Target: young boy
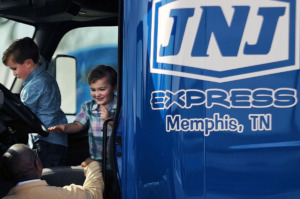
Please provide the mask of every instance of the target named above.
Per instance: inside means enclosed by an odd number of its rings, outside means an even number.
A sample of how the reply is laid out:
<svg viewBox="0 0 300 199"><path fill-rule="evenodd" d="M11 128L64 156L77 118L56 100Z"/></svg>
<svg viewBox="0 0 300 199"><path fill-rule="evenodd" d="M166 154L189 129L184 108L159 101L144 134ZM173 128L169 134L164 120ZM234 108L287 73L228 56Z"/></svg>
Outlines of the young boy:
<svg viewBox="0 0 300 199"><path fill-rule="evenodd" d="M46 127L48 127L68 122L63 112L60 108L61 104L61 95L56 80L45 70L44 66L39 66L39 48L31 38L27 37L14 41L4 53L3 52L2 62L12 70L13 74L23 82L23 88L20 93L21 101L33 111ZM64 165L66 161L67 147L67 135L62 134L50 133L48 137L43 137L36 133L33 132L28 135L28 145L32 148L37 150L40 158L44 167L51 167Z"/></svg>
<svg viewBox="0 0 300 199"><path fill-rule="evenodd" d="M88 77L88 82L90 89L91 95L93 99L89 101L84 103L80 112L73 123L55 126L47 129L50 131L57 132L75 133L81 131L85 125L89 124L89 128L88 132L89 138L89 145L91 158L98 161L102 161L102 129L104 121L115 114L117 103L117 98L114 93L117 91L117 73L112 67L103 65L98 65L91 71ZM111 126L108 125L108 133L110 134L111 130Z"/></svg>

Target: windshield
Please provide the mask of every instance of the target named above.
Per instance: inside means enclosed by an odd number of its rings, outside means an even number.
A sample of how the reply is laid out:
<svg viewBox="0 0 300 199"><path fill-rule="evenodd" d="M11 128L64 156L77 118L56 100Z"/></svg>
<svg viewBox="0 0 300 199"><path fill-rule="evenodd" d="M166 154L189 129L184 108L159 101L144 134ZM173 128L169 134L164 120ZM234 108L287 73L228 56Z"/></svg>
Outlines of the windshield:
<svg viewBox="0 0 300 199"><path fill-rule="evenodd" d="M0 53L1 57L0 70L0 83L2 84L9 89L11 88L14 78L14 77L8 67L5 66L2 62L2 57L3 53L9 46L14 40L23 38L24 37L32 37L34 33L35 29L33 26L29 26L29 25L10 20L0 17L0 36L1 34L0 41Z"/></svg>
<svg viewBox="0 0 300 199"><path fill-rule="evenodd" d="M87 78L90 71L96 66L101 64L105 65L109 65L113 67L117 70L118 64L117 50L118 40L118 26L107 26L105 27L87 27L74 29L70 31L63 37L58 46L54 54L54 57L59 54L63 54L73 56L76 58L77 67L76 70L76 113L78 113L83 103L91 99L90 90L89 86L87 82ZM58 84L61 85L66 84L65 79L63 79L63 82L58 81ZM67 112L62 105L62 109L67 113ZM85 35L88 33L88 37ZM62 97L64 94L62 92Z"/></svg>

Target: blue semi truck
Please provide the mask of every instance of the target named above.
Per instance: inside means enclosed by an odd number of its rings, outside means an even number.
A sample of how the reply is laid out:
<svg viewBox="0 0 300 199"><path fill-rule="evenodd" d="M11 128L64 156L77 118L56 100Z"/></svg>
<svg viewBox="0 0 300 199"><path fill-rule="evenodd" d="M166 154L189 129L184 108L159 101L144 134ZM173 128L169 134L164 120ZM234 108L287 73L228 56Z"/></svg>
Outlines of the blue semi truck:
<svg viewBox="0 0 300 199"><path fill-rule="evenodd" d="M0 16L3 21L10 20L26 24L34 28L32 36L39 46L50 71L58 77L66 66L77 69L66 69L78 74L74 81L63 79L61 91L65 85L74 85L82 80L84 64L78 64L82 58L96 65L102 52L98 51L92 56L83 54L99 45L97 41L110 39L112 34L102 36L100 28L114 27L118 34L114 52L110 52L104 56L113 55L111 59L115 61L118 72L118 107L111 137L103 144L108 148L104 155L112 167L103 170L112 170L113 186L105 189L105 194L114 193L114 198L131 199L254 199L298 199L300 195L300 159L299 84L300 11L299 2L295 0L155 0L148 1L134 0L115 0L98 2L90 0L47 0L31 2L3 0L0 4ZM66 42L61 42L64 36L76 47L84 46L66 57L68 51L57 50ZM80 106L77 99L66 103L74 108L69 115L74 115ZM21 85L15 80L8 89L14 93L20 92ZM66 32L82 29L84 34L77 37L67 36ZM9 122L0 117L3 125L3 134ZM28 118L23 114L19 113L13 120ZM71 139L71 145L80 143L83 139ZM89 96L87 87L78 97ZM94 35L89 27L97 28ZM65 94L61 96L71 96L75 93ZM87 48L83 48L87 43L92 44ZM83 53L80 58L78 52Z"/></svg>

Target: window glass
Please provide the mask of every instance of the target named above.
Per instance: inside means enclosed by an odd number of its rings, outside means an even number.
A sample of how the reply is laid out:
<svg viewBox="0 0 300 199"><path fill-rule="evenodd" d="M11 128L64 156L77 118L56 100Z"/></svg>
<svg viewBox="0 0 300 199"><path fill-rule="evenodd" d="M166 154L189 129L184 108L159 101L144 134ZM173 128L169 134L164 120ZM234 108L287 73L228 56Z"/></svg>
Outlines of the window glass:
<svg viewBox="0 0 300 199"><path fill-rule="evenodd" d="M5 66L2 62L2 58L4 51L8 48L11 43L17 39L20 39L24 37L32 37L34 33L35 29L33 26L28 25L24 24L14 21L3 18L0 17L0 53L1 57L0 70L0 83L7 87L9 89L11 88L14 78L9 68Z"/></svg>
<svg viewBox="0 0 300 199"><path fill-rule="evenodd" d="M101 64L113 66L117 71L117 59L118 27L114 26L115 27L88 27L75 29L69 32L62 38L54 55L54 57L59 54L74 56L76 59L77 66L76 71L76 94L77 98L76 105L76 113L78 113L83 103L91 99L89 87L87 83L87 77L90 70L96 66Z"/></svg>

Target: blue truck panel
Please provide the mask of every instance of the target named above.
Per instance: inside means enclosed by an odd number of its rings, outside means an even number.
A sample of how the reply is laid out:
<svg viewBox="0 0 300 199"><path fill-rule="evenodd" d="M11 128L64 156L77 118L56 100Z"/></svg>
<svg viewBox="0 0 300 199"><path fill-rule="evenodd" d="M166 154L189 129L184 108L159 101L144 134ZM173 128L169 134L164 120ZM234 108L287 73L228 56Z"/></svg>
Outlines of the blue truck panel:
<svg viewBox="0 0 300 199"><path fill-rule="evenodd" d="M300 192L300 148L298 91L299 86L299 6L295 0L237 1L214 1L154 0L146 3L138 0L124 2L123 41L123 88L121 118L118 133L123 136L122 157L118 157L121 176L122 198L189 198L223 199L232 198L258 198L262 199L299 198Z"/></svg>

